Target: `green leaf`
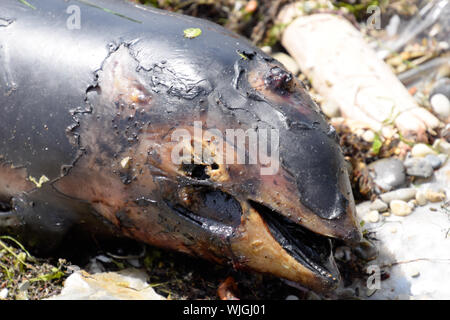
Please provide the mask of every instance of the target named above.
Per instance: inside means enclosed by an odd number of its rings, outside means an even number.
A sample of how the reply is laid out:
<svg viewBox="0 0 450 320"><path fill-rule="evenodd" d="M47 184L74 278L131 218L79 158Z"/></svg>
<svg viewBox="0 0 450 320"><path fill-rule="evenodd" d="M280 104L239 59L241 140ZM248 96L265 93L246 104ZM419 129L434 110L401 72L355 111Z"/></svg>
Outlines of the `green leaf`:
<svg viewBox="0 0 450 320"><path fill-rule="evenodd" d="M184 37L185 37L190 39L195 38L201 35L202 31L200 28L189 28L184 30Z"/></svg>
<svg viewBox="0 0 450 320"><path fill-rule="evenodd" d="M379 135L380 134L375 133L375 137L373 142L372 145L372 151L374 154L378 154L383 144L381 139Z"/></svg>

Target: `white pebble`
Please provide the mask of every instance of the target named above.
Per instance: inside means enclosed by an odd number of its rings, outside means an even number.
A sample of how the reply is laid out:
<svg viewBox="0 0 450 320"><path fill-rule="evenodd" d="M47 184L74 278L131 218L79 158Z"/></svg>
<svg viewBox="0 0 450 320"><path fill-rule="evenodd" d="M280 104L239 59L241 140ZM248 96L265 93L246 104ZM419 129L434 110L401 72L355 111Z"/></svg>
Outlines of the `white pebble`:
<svg viewBox="0 0 450 320"><path fill-rule="evenodd" d="M439 152L444 153L442 154L450 155L450 143L447 142L443 139L437 139L433 145L433 147L439 150Z"/></svg>
<svg viewBox="0 0 450 320"><path fill-rule="evenodd" d="M362 139L366 141L367 142L373 142L375 138L375 134L372 130L368 130L364 132L362 136Z"/></svg>
<svg viewBox="0 0 450 320"><path fill-rule="evenodd" d="M270 46L264 46L260 48L264 53L269 54L271 53L272 49Z"/></svg>
<svg viewBox="0 0 450 320"><path fill-rule="evenodd" d="M328 117L332 118L336 117L340 115L340 109L338 105L336 103L326 100L321 103L321 109Z"/></svg>
<svg viewBox="0 0 450 320"><path fill-rule="evenodd" d="M414 146L411 151L412 156L415 157L424 157L429 154L436 154L436 152L428 146L426 144L420 143L415 145Z"/></svg>
<svg viewBox="0 0 450 320"><path fill-rule="evenodd" d="M379 212L376 210L372 210L374 211L370 211L365 217L364 220L368 222L375 223L379 221Z"/></svg>
<svg viewBox="0 0 450 320"><path fill-rule="evenodd" d="M389 203L393 200L399 200L408 201L414 198L417 190L414 188L403 188L388 192L380 195L381 200L387 203Z"/></svg>
<svg viewBox="0 0 450 320"><path fill-rule="evenodd" d="M420 272L416 267L410 266L408 269L408 273L410 277L417 278L420 274Z"/></svg>
<svg viewBox="0 0 450 320"><path fill-rule="evenodd" d="M430 100L430 103L433 110L438 116L442 118L446 118L450 116L450 101L444 94L438 93L432 96Z"/></svg>
<svg viewBox="0 0 450 320"><path fill-rule="evenodd" d="M418 190L416 194L416 198L417 205L421 206L426 205L428 201L427 200L425 193L426 192L422 190Z"/></svg>
<svg viewBox="0 0 450 320"><path fill-rule="evenodd" d="M8 295L8 290L9 289L5 288L1 290L0 291L0 299L6 299Z"/></svg>
<svg viewBox="0 0 450 320"><path fill-rule="evenodd" d="M395 215L398 216L405 216L409 215L412 211L412 209L408 204L408 203L402 200L392 200L390 203L391 212Z"/></svg>

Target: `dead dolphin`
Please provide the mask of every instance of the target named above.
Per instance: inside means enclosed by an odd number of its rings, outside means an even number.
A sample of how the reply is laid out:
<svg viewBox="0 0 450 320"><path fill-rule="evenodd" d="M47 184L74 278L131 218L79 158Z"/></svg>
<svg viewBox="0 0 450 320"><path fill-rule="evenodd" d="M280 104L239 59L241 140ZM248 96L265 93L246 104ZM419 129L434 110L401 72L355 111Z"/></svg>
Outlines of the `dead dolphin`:
<svg viewBox="0 0 450 320"><path fill-rule="evenodd" d="M339 282L339 274L332 256L331 237L354 243L362 238L356 222L353 196L336 134L299 82L277 62L242 38L217 25L203 20L119 1L93 0L47 0L31 1L3 0L0 5L0 209L0 226L33 246L50 248L60 243L71 230L80 229L87 233L123 235L156 246L172 249L220 263L271 274L297 282L318 291L331 289ZM182 155L181 161L174 160L174 155ZM244 133L244 141L238 142Z"/></svg>

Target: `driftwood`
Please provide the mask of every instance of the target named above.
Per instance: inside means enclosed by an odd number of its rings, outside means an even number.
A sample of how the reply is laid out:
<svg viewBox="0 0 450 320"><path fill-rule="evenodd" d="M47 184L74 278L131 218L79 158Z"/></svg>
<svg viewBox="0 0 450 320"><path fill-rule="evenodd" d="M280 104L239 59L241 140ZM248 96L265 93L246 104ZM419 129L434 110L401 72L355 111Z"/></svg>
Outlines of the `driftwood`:
<svg viewBox="0 0 450 320"><path fill-rule="evenodd" d="M426 131L439 126L439 120L427 110L419 106L403 85L384 62L378 58L376 54L364 39L361 33L345 19L336 15L324 13L302 16L298 15L294 4L284 8L279 17L280 21L288 24L282 36L282 44L299 65L302 71L311 81L313 86L324 99L325 103L336 104L344 117L361 121L375 131L380 131L385 125L395 125L404 136L413 137L418 140L426 140Z"/></svg>

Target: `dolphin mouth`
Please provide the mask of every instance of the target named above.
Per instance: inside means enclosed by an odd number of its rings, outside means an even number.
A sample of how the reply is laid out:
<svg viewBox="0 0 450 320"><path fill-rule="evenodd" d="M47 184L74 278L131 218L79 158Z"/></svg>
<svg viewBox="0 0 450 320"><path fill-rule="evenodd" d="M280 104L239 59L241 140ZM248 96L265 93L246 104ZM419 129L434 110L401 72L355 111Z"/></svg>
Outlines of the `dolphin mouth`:
<svg viewBox="0 0 450 320"><path fill-rule="evenodd" d="M273 210L260 203L250 200L249 202L253 209L257 211L266 224L271 234L284 250L298 262L309 269L318 276L323 279L334 284L339 283L340 275L333 257L332 244L332 239L311 231L300 225L293 222L276 211Z"/></svg>

